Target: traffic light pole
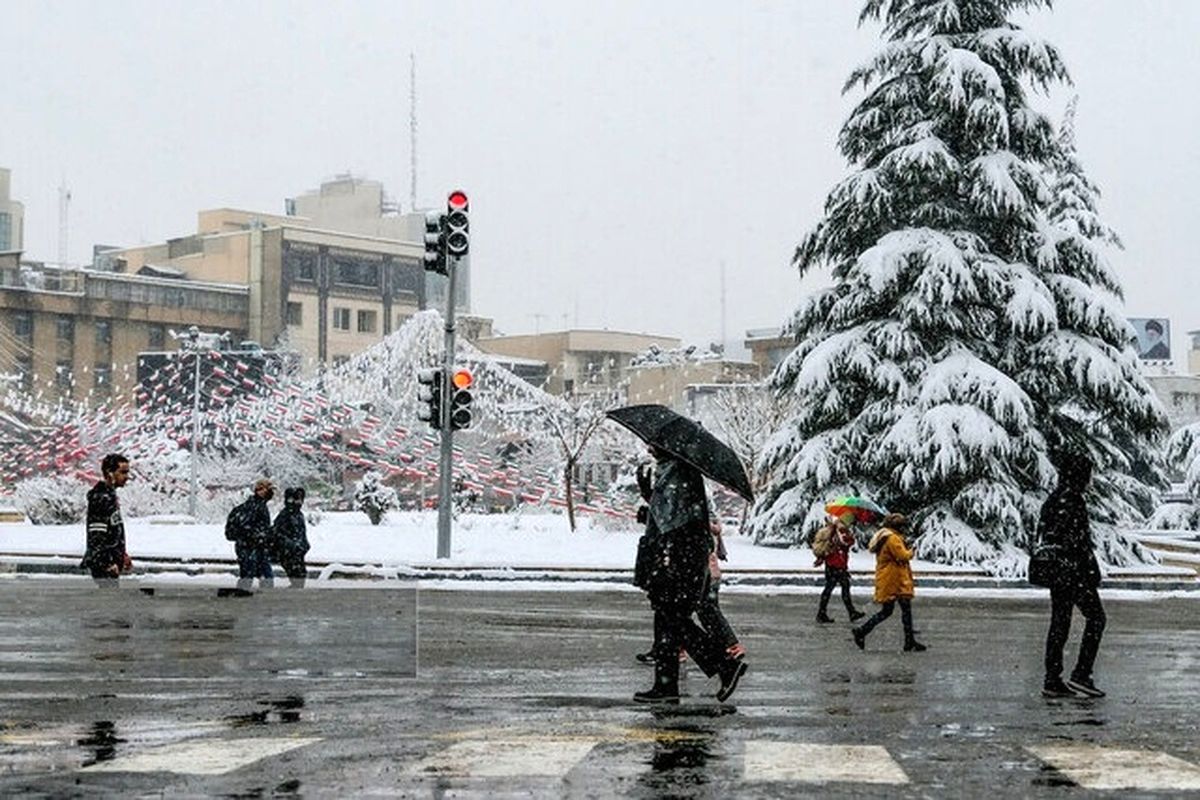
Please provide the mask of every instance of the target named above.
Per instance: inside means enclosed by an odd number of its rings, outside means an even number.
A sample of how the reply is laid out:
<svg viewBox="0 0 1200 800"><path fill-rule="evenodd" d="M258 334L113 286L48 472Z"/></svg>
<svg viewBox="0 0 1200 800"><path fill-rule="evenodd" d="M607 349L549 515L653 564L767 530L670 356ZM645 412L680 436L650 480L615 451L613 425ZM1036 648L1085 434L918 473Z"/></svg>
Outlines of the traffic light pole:
<svg viewBox="0 0 1200 800"><path fill-rule="evenodd" d="M455 301L456 275L459 267L469 256L461 258L447 255L447 306L444 318L445 330L441 395L441 444L439 474L439 496L437 558L449 558L451 549L451 509L453 486L453 458L452 441L453 427L451 421L452 391L450 381L455 361Z"/></svg>

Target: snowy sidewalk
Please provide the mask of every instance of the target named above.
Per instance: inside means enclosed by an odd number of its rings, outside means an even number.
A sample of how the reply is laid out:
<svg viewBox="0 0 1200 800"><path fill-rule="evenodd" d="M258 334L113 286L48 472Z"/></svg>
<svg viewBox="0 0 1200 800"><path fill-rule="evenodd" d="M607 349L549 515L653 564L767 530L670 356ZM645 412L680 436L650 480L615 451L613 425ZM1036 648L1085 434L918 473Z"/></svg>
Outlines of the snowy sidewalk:
<svg viewBox="0 0 1200 800"><path fill-rule="evenodd" d="M454 524L450 559L437 559L436 513L391 513L381 526L372 526L360 512L326 513L307 530L312 547L307 558L312 574L324 577L410 577L428 580L540 581L549 583L582 582L629 586L639 529L631 525L602 526L593 518L581 518L578 531L571 533L563 516L547 514L501 515L461 515ZM127 520L127 545L137 572L230 575L236 568L232 543L225 540L222 525L169 517ZM37 526L27 523L0 523L0 562L7 573L77 573L84 545L83 525ZM730 558L722 564L726 587L819 587L824 580L809 550L761 547L743 537L731 535L725 539ZM1023 581L995 579L976 569L915 561L912 568L921 586L1026 587ZM1171 566L1112 571L1108 584L1139 588L1200 588L1193 572ZM850 565L855 585L871 585L875 556L855 550Z"/></svg>

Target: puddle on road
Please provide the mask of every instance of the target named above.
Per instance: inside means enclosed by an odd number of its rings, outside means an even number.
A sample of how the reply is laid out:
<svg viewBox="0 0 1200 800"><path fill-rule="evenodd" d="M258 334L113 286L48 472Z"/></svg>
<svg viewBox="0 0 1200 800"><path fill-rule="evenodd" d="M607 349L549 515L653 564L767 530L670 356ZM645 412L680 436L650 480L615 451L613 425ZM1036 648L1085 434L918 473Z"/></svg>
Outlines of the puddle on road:
<svg viewBox="0 0 1200 800"><path fill-rule="evenodd" d="M117 736L117 729L113 722L105 720L93 722L87 731L85 736L76 740L76 745L91 751L91 758L85 761L83 766L90 766L100 762L112 760L115 756L117 745L125 743L126 740Z"/></svg>
<svg viewBox="0 0 1200 800"><path fill-rule="evenodd" d="M268 698L257 701L257 705L266 707L260 710L244 714L227 716L223 719L234 728L271 725L272 724L292 724L302 721L301 709L305 707L305 700L299 695L289 695L281 698Z"/></svg>

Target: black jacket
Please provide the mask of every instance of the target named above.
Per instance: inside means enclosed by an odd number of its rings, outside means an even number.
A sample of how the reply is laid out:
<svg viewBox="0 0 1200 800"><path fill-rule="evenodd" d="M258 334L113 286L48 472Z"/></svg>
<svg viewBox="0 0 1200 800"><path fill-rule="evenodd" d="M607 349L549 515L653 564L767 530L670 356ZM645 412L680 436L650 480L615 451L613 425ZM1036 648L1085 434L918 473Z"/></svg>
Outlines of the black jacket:
<svg viewBox="0 0 1200 800"><path fill-rule="evenodd" d="M290 504L286 504L276 517L273 525L275 551L280 561L301 561L310 548L306 535L306 523L301 507Z"/></svg>
<svg viewBox="0 0 1200 800"><path fill-rule="evenodd" d="M1041 508L1038 525L1038 535L1043 543L1056 546L1058 557L1070 574L1070 583L1080 588L1097 587L1101 581L1101 573L1095 556L1088 515L1082 490L1074 486L1061 484L1048 497Z"/></svg>
<svg viewBox="0 0 1200 800"><path fill-rule="evenodd" d="M236 542L238 546L264 547L269 544L272 534L272 524L267 501L255 494L230 513L238 515L238 526Z"/></svg>
<svg viewBox="0 0 1200 800"><path fill-rule="evenodd" d="M116 491L103 481L99 481L87 494L86 537L86 548L81 565L84 568L93 568L104 569L113 565L122 566L126 549L125 532Z"/></svg>
<svg viewBox="0 0 1200 800"><path fill-rule="evenodd" d="M707 591L710 576L708 558L713 546L713 539L708 529L708 514L703 479L696 469L682 462L660 463L649 504L649 511L646 531L639 543L638 556L635 566L635 583L647 591L652 605L656 607L673 607L688 613L697 607Z"/></svg>

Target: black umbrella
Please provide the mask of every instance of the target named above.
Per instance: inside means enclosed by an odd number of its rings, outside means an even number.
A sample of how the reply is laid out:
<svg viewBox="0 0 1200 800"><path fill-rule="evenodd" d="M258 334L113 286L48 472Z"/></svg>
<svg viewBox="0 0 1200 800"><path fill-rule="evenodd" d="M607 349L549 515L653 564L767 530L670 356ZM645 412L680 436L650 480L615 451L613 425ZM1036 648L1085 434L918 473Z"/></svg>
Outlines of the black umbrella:
<svg viewBox="0 0 1200 800"><path fill-rule="evenodd" d="M693 420L683 416L662 405L645 404L624 407L607 411L606 416L625 427L649 444L664 451L696 468L706 476L734 491L749 502L754 500L749 480L740 461L732 449Z"/></svg>

